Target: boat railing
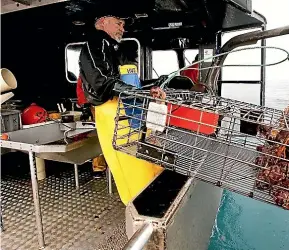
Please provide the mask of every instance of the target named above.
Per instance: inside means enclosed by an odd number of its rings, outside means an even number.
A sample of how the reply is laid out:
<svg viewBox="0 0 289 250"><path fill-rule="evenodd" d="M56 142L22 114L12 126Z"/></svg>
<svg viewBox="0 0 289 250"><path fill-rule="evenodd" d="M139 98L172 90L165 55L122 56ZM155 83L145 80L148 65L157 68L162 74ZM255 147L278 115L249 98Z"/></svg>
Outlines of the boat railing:
<svg viewBox="0 0 289 250"><path fill-rule="evenodd" d="M142 250L143 248L147 243L151 236L153 232L153 227L151 223L146 223L136 231L127 243L123 249L124 250Z"/></svg>

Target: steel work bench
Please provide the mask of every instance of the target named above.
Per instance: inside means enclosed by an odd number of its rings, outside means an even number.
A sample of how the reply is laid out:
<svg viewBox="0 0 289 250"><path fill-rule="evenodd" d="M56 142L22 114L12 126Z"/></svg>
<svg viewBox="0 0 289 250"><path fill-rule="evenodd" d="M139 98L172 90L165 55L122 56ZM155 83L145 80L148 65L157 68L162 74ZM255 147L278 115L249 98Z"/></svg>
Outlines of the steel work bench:
<svg viewBox="0 0 289 250"><path fill-rule="evenodd" d="M27 152L29 156L29 160L33 197L35 212L39 248L43 249L45 245L42 218L36 169L36 157L47 160L69 163L74 164L75 184L77 189L79 188L78 165L81 165L101 154L101 150L94 124L92 123L88 123L76 122L75 128L71 129L63 130L62 124L53 121L29 126L23 129L7 133L9 136L9 140L0 140L0 144L1 148L6 148L18 151ZM108 187L110 194L112 191L112 183L110 170L107 171ZM69 138L75 138L77 135L79 139L71 141Z"/></svg>

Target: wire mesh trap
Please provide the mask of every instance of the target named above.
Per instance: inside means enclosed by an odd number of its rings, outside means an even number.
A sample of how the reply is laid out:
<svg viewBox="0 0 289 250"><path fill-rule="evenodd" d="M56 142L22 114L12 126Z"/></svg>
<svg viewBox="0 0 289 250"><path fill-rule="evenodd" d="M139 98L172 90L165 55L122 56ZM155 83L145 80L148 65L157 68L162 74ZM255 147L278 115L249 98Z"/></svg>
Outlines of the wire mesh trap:
<svg viewBox="0 0 289 250"><path fill-rule="evenodd" d="M289 210L289 108L283 111L238 101L196 92L186 91L166 90L166 99L162 100L151 97L149 91L140 91L120 94L118 106L113 144L115 149L159 165L176 172L197 178L201 180L255 199L274 204Z"/></svg>

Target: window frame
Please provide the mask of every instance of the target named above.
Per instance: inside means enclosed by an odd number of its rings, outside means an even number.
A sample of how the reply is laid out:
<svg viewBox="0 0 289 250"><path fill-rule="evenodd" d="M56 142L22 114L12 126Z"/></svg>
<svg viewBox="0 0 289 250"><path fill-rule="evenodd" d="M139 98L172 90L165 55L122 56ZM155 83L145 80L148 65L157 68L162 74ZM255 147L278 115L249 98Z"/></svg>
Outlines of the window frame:
<svg viewBox="0 0 289 250"><path fill-rule="evenodd" d="M71 83L77 83L77 79L76 81L71 81L68 77L68 47L74 45L83 45L87 42L74 42L72 43L68 43L65 47L65 76L67 81ZM120 41L135 41L137 43L138 49L138 69L138 75L140 78L140 71L141 57L141 46L139 40L135 38L124 38Z"/></svg>

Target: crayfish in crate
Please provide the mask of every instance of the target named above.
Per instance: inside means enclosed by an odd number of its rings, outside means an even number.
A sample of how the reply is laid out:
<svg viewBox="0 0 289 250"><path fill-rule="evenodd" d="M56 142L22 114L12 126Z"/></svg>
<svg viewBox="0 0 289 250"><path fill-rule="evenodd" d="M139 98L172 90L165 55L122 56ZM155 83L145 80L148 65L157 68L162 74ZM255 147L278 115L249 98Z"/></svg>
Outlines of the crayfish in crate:
<svg viewBox="0 0 289 250"><path fill-rule="evenodd" d="M283 116L280 120L278 129L271 127L273 126L260 125L258 129L258 134L265 139L265 144L257 147L257 151L259 151L262 155L258 156L255 163L262 168L257 175L256 187L260 190L269 190L276 204L286 209L289 209L289 131L288 127L289 121L289 105L284 111Z"/></svg>

